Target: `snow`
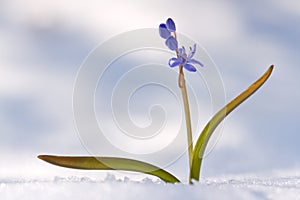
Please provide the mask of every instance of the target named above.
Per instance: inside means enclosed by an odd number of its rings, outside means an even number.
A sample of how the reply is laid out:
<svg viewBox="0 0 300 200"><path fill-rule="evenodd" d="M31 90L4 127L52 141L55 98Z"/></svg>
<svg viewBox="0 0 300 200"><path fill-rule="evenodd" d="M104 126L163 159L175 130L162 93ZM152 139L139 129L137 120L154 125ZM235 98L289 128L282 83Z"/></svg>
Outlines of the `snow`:
<svg viewBox="0 0 300 200"><path fill-rule="evenodd" d="M65 199L87 199L91 200L120 199L171 199L175 200L184 199L220 199L224 200L231 199L245 199L250 200L255 199L300 199L300 176L286 176L267 178L254 178L241 176L233 178L205 178L199 183L193 185L181 184L167 184L151 177L136 181L127 177L121 178L116 178L113 174L108 174L106 178L102 179L97 179L89 177L69 176L71 177L55 177L48 179L20 179L16 178L0 179L0 199L10 200L13 199L23 199L21 200L37 199L41 200L46 199L56 200Z"/></svg>

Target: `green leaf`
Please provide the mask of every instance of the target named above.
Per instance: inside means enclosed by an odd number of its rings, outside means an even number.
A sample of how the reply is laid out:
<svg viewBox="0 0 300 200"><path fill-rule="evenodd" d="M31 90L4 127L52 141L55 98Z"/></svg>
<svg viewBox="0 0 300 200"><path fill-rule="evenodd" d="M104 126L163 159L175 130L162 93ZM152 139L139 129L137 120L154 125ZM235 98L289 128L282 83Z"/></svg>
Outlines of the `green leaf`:
<svg viewBox="0 0 300 200"><path fill-rule="evenodd" d="M216 128L227 115L229 114L238 106L249 97L262 86L269 77L270 76L274 66L272 64L269 68L262 77L261 77L248 88L219 111L218 111L206 125L198 139L193 152L193 158L192 165L190 173L190 180L193 179L199 181L201 164L205 149L212 134Z"/></svg>
<svg viewBox="0 0 300 200"><path fill-rule="evenodd" d="M70 168L90 170L122 170L139 172L156 176L163 180L163 181L173 183L179 182L181 181L168 172L160 168L150 164L143 162L135 160L123 158L109 157L96 157L64 156L42 155L39 155L38 158L43 160L49 163L60 166Z"/></svg>

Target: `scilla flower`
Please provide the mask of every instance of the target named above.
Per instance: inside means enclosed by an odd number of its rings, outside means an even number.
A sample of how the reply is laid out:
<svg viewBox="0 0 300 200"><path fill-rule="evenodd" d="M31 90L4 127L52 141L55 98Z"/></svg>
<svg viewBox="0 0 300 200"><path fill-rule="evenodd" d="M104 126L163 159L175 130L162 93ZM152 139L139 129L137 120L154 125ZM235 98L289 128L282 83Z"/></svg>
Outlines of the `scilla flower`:
<svg viewBox="0 0 300 200"><path fill-rule="evenodd" d="M174 57L169 60L169 66L172 67L178 66L181 65L186 69L189 71L194 72L196 71L196 69L193 64L197 64L203 67L203 64L200 62L192 58L195 54L196 50L196 44L194 44L193 48L190 48L190 51L188 55L187 55L184 47L180 48L179 47L178 53L178 57L176 58Z"/></svg>
<svg viewBox="0 0 300 200"><path fill-rule="evenodd" d="M165 24L163 23L159 25L159 33L162 38L166 39L165 43L171 51L176 51L177 57L177 58L174 57L169 60L169 66L172 67L178 66L182 66L189 71L193 72L197 71L193 64L197 64L203 67L202 63L192 58L195 54L196 50L196 44L194 44L193 48L190 48L190 51L188 55L187 55L184 47L178 49L178 42L176 36L176 27L174 21L170 18L168 18Z"/></svg>

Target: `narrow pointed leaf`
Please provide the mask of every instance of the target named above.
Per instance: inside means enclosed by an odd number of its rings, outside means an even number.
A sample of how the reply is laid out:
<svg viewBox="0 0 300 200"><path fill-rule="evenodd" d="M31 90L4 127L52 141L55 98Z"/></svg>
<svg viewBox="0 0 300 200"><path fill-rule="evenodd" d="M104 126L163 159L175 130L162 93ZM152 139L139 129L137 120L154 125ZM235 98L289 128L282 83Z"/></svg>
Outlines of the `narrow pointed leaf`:
<svg viewBox="0 0 300 200"><path fill-rule="evenodd" d="M163 180L163 181L173 183L179 182L181 181L168 172L160 168L150 164L143 162L131 159L111 157L91 157L81 156L83 157L77 156L63 156L43 155L39 155L38 158L43 160L49 163L63 167L79 169L92 170L123 170L130 171L139 172L156 176Z"/></svg>
<svg viewBox="0 0 300 200"><path fill-rule="evenodd" d="M201 164L205 149L212 134L216 128L227 115L229 114L238 106L249 97L262 86L269 77L270 76L274 66L272 64L269 68L262 77L261 77L248 88L219 111L217 112L207 124L203 130L197 141L193 154L193 160L191 169L190 174L190 179L194 179L198 181L199 181Z"/></svg>

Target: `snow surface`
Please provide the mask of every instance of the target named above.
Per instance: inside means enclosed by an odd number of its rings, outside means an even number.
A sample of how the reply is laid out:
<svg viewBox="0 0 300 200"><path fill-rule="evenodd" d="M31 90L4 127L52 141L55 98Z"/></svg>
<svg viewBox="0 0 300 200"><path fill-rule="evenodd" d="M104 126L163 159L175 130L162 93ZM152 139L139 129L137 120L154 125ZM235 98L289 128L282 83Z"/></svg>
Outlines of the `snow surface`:
<svg viewBox="0 0 300 200"><path fill-rule="evenodd" d="M27 200L37 199L41 200L46 199L56 200L75 199L103 200L108 199L149 199L153 200L162 199L170 199L174 200L185 199L220 199L224 200L241 199L254 200L261 199L287 199L291 200L300 199L300 176L295 176L279 177L260 179L262 178L238 177L233 179L223 178L208 178L204 179L199 183L193 185L179 184L169 184L150 178L145 178L139 181L131 180L127 177L120 179L115 177L114 175L108 174L106 178L101 180L88 177L80 177L76 176L66 177L55 177L51 179L18 179L14 178L0 179L0 199L5 200L18 199Z"/></svg>

